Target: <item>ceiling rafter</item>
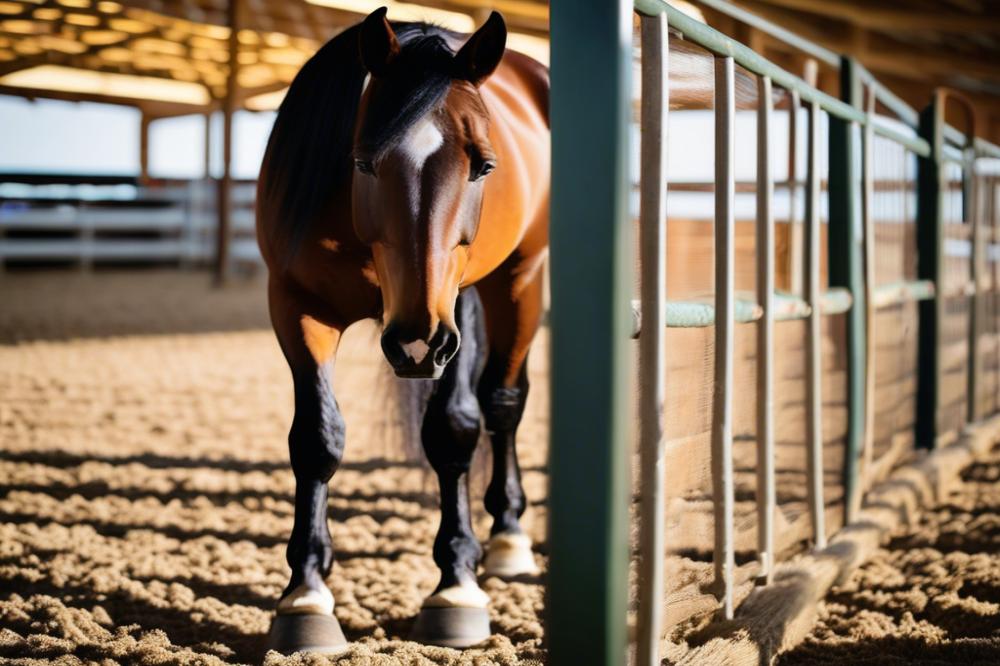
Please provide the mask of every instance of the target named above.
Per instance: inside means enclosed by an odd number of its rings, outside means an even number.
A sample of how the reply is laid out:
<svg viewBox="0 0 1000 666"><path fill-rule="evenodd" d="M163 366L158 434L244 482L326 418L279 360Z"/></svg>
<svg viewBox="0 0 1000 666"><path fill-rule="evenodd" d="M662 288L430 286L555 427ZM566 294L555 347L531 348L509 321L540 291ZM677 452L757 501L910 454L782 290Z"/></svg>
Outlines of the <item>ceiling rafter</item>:
<svg viewBox="0 0 1000 666"><path fill-rule="evenodd" d="M768 4L794 10L847 21L871 29L889 29L895 31L924 30L938 32L950 32L959 33L988 31L994 33L1000 33L1000 16L992 14L974 14L938 9L934 11L919 10L912 7L898 8L871 2L860 3L840 1L832 2L825 0L761 0Z"/></svg>

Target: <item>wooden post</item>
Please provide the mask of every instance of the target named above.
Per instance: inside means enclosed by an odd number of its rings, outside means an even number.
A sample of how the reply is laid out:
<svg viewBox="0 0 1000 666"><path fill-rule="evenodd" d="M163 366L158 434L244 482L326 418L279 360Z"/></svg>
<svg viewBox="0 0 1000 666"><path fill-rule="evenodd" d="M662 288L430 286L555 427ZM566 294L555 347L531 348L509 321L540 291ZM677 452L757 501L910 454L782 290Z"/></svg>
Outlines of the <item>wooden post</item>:
<svg viewBox="0 0 1000 666"><path fill-rule="evenodd" d="M629 121L631 117L632 1L620 0L590 4L585 12L572 3L553 3L550 16L551 34L552 197L551 212L551 397L549 523L550 562L546 608L546 636L553 666L585 664L618 666L627 660L626 605L628 594L629 423L632 419L628 342L632 327L630 307L634 262L627 204L630 189L628 174Z"/></svg>
<svg viewBox="0 0 1000 666"><path fill-rule="evenodd" d="M641 291L641 321L645 324L639 343L640 425L640 560L638 594L638 627L636 664L640 666L660 666L659 648L663 615L664 524L665 518L664 476L666 471L664 429L665 353L666 205L668 81L668 37L666 14L641 17L642 74L640 240Z"/></svg>
<svg viewBox="0 0 1000 666"><path fill-rule="evenodd" d="M734 206L735 196L734 145L735 85L733 57L715 56L715 329L711 467L713 488L714 528L714 549L713 554L716 592L720 597L724 619L732 619L734 610L733 591L733 577L735 565L734 518L735 491L732 453L733 435L732 417L735 308L734 292L735 236Z"/></svg>
<svg viewBox="0 0 1000 666"><path fill-rule="evenodd" d="M757 196L756 245L757 269L756 284L757 300L763 311L757 327L757 399L756 422L757 444L757 485L758 541L757 546L762 581L768 584L772 581L774 553L774 520L776 505L773 405L774 345L774 298L775 280L772 151L772 124L773 108L772 83L769 77L759 76L758 80L757 143Z"/></svg>
<svg viewBox="0 0 1000 666"><path fill-rule="evenodd" d="M217 286L226 283L229 271L232 212L232 143L233 117L236 110L238 89L238 34L240 0L229 0L227 10L230 33L229 37L228 70L226 85L226 93L223 105L223 153L222 176L219 182L218 193L219 200L218 209L219 218L218 222L215 269L215 281Z"/></svg>
<svg viewBox="0 0 1000 666"><path fill-rule="evenodd" d="M139 160L140 172L139 181L140 185L146 185L149 180L149 132L152 119L144 110L141 114L139 144Z"/></svg>

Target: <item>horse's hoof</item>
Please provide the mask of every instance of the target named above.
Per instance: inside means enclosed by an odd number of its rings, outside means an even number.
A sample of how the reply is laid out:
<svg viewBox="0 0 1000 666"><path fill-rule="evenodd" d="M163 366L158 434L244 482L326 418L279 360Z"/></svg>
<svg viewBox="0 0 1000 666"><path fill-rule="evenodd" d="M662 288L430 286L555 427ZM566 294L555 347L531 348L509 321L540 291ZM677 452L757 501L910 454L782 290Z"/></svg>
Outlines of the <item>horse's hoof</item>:
<svg viewBox="0 0 1000 666"><path fill-rule="evenodd" d="M508 578L523 575L537 575L539 571L532 552L530 537L524 534L509 534L501 533L492 537L486 545L486 556L483 563L484 575Z"/></svg>
<svg viewBox="0 0 1000 666"><path fill-rule="evenodd" d="M464 649L482 642L490 636L489 614L486 608L454 607L423 607L420 612L413 627L411 639L421 643L446 647Z"/></svg>
<svg viewBox="0 0 1000 666"><path fill-rule="evenodd" d="M346 651L349 646L338 621L333 615L304 613L300 614L279 614L274 617L267 640L267 649L276 651L284 655L288 655L298 652L307 652L328 655L334 655Z"/></svg>

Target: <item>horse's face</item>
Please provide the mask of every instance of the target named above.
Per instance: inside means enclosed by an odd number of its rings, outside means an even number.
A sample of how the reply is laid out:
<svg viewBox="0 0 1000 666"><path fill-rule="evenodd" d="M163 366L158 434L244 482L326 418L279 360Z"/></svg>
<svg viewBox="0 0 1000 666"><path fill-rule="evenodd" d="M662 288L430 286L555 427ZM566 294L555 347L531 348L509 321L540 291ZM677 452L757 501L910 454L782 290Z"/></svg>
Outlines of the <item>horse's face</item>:
<svg viewBox="0 0 1000 666"><path fill-rule="evenodd" d="M497 164L488 136L489 117L477 88L499 63L505 40L505 28L498 14L487 22L453 58L443 59L440 53L419 63L408 62L381 10L367 18L361 37L361 56L373 76L360 104L355 143L355 170L352 195L354 227L360 239L370 245L384 305L383 352L400 377L438 378L459 347L460 335L454 320L455 305L469 259L470 247L477 232L482 203L484 180ZM414 113L410 95L419 100L423 83L411 80L430 69L436 89L428 95L429 110L417 110L418 118L396 132L394 114ZM386 128L379 137L379 122Z"/></svg>

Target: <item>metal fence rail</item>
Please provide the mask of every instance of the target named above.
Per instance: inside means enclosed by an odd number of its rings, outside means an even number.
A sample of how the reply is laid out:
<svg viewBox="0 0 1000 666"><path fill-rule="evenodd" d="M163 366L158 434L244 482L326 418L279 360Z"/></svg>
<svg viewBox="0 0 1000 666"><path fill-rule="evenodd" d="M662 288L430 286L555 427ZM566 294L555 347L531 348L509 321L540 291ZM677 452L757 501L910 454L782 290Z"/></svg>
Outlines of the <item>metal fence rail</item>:
<svg viewBox="0 0 1000 666"><path fill-rule="evenodd" d="M832 98L744 46L659 0L638 0L584 13L556 4L551 16L553 46L552 391L549 639L551 663L625 663L627 652L623 582L628 564L623 540L626 494L621 466L628 450L622 426L627 410L620 317L631 309L631 334L639 339L639 512L636 664L659 664L664 617L664 504L672 467L665 455L664 401L671 400L670 376L664 377L664 328L714 327L711 450L714 592L720 617L732 618L736 604L733 442L734 331L739 324L752 324L756 332L756 578L769 585L775 567L775 322L805 319L807 496L813 548L824 548L829 532L853 519L870 484L889 471L910 441L930 447L954 436L954 425L942 423L943 346L948 299L968 303L967 386L963 386L963 423L985 417L1000 405L1000 366L997 282L1000 271L1000 192L996 175L976 170L980 160L1000 157L998 147L944 125L943 109L950 96L942 91L922 114L909 107L855 61L832 54L720 0L701 1L794 45L841 72L842 99ZM669 71L668 26L714 56L715 177L713 183L666 184ZM916 420L902 446L875 456L876 368L880 312L919 308L919 352L916 356ZM667 300L665 261L668 190L714 191L714 295L705 300ZM802 185L806 199L803 234L790 241L801 258L802 291L776 292L773 154L773 87L789 92L789 133L806 132L807 155L805 181L796 178L793 151L786 186L793 200ZM824 497L822 321L835 314L846 315L847 434L843 467L843 518L828 525L829 499ZM630 193L621 168L626 145L631 9L641 18L640 299L629 300L622 284L629 265L625 203ZM916 274L879 284L874 200L884 190L916 193ZM734 167L734 69L739 67L756 77L757 181L737 183ZM756 192L754 293L737 293L734 281L734 202L737 191ZM885 141L920 163L914 181L881 182L873 170L875 141ZM829 201L827 260L829 287L821 279L821 201L824 191ZM961 233L946 243L945 214L957 195L961 202ZM828 181L822 181L820 117L829 118ZM978 353L986 344L995 356L989 387ZM969 274L957 281L944 267L959 260ZM897 124L887 123L875 113L877 102L897 116ZM948 166L961 168L962 192L955 193ZM807 111L805 129L796 119L800 103Z"/></svg>

